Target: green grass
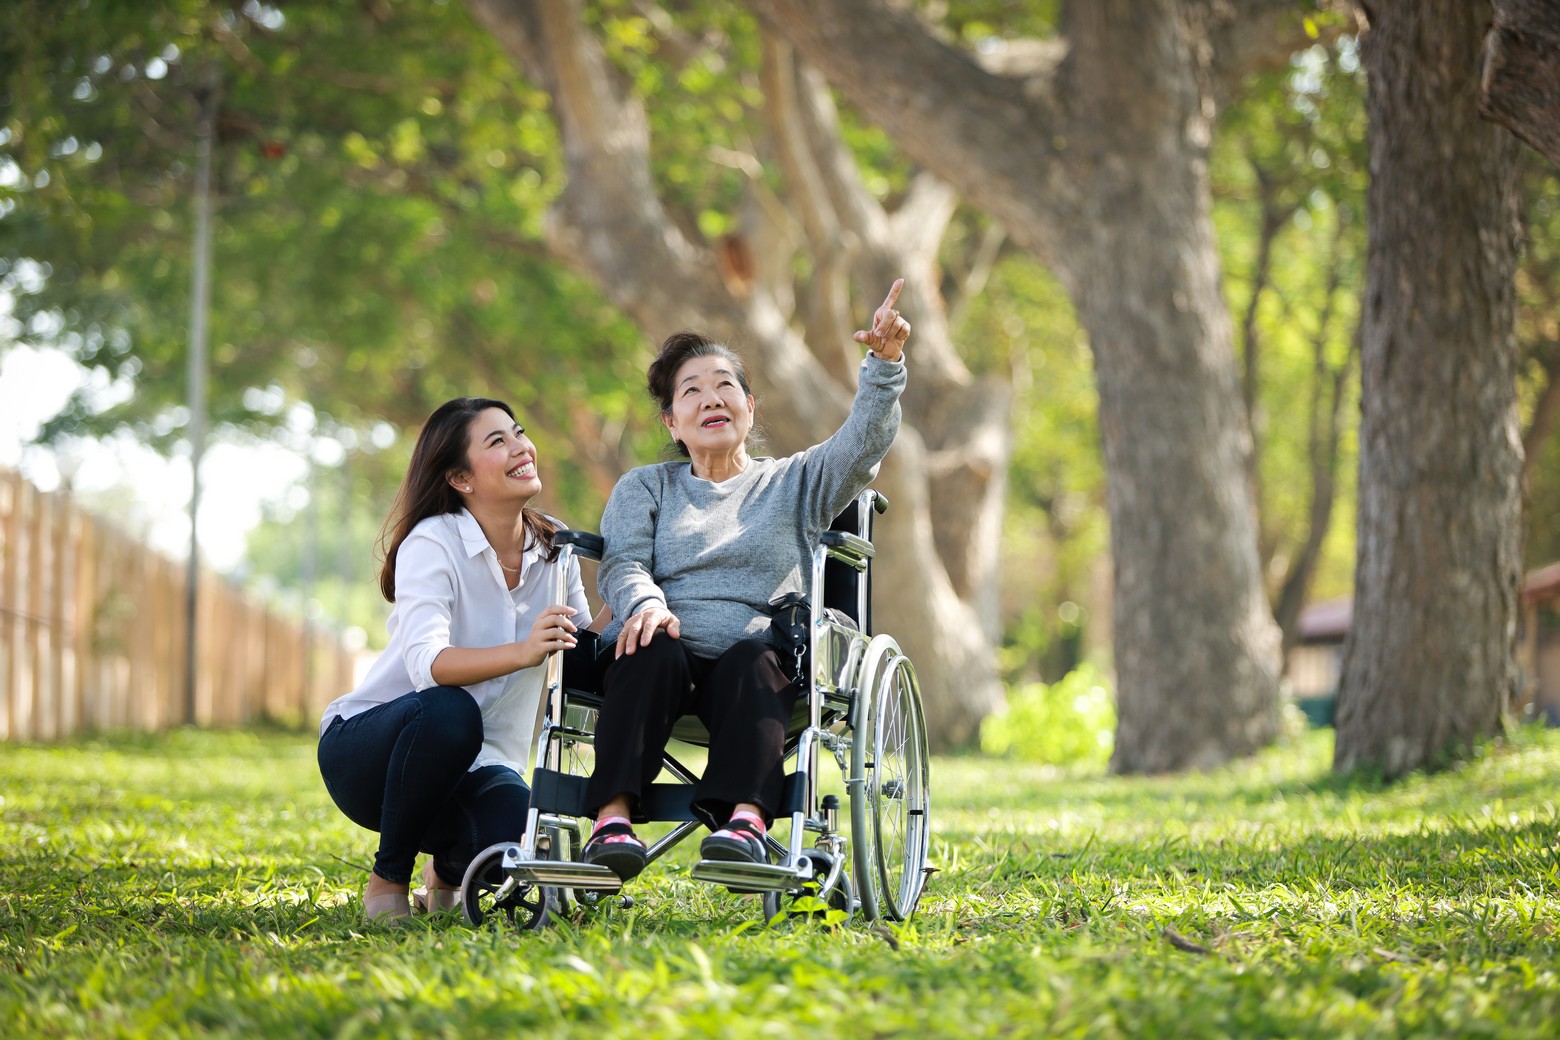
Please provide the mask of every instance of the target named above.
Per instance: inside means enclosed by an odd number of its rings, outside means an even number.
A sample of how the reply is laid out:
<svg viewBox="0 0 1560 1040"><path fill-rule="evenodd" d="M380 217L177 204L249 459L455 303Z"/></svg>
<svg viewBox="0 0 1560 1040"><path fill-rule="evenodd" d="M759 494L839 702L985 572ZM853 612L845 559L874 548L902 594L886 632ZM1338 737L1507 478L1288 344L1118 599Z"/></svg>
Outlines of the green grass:
<svg viewBox="0 0 1560 1040"><path fill-rule="evenodd" d="M468 929L454 917L395 931L364 929L356 903L374 840L335 812L317 779L311 738L282 734L182 732L55 747L0 747L0 1036L119 1036L827 1036L1552 1036L1560 1017L1555 930L1560 924L1560 733L1525 731L1456 771L1390 785L1332 778L1325 732L1214 774L1165 779L1078 777L979 757L934 762L934 880L912 925L894 928L759 925L757 903L687 880L684 859L654 866L636 887L639 903L534 935Z"/></svg>

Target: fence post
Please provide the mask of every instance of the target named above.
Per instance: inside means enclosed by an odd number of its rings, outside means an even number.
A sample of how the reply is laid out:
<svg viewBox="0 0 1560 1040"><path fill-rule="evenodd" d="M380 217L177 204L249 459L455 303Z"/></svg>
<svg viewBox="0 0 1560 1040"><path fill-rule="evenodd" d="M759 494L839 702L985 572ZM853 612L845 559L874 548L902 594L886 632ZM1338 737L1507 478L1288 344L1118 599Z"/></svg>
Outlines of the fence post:
<svg viewBox="0 0 1560 1040"><path fill-rule="evenodd" d="M24 484L21 498L25 528L23 535L27 593L20 606L24 621L23 628L24 634L22 658L23 676L17 690L21 710L16 720L23 739L34 740L38 738L38 701L40 686L41 626L34 611L42 599L43 583L43 510L40 493L29 484Z"/></svg>
<svg viewBox="0 0 1560 1040"><path fill-rule="evenodd" d="M62 695L67 683L65 664L69 632L66 626L68 600L67 591L68 560L67 555L70 502L67 494L62 491L44 496L48 504L46 520L48 557L46 612L41 602L39 610L46 639L48 659L45 684L40 687L41 731L42 739L57 740L68 735L65 718L67 709Z"/></svg>
<svg viewBox="0 0 1560 1040"><path fill-rule="evenodd" d="M96 557L98 546L95 520L77 507L73 510L75 538L74 553L76 561L75 584L72 606L73 679L69 693L72 704L72 733L87 727L87 705L94 658L91 627L93 607L96 601Z"/></svg>
<svg viewBox="0 0 1560 1040"><path fill-rule="evenodd" d="M20 735L16 727L16 703L19 695L21 650L22 646L20 610L21 606L20 584L21 562L20 532L21 482L18 475L0 468L0 739L17 739Z"/></svg>

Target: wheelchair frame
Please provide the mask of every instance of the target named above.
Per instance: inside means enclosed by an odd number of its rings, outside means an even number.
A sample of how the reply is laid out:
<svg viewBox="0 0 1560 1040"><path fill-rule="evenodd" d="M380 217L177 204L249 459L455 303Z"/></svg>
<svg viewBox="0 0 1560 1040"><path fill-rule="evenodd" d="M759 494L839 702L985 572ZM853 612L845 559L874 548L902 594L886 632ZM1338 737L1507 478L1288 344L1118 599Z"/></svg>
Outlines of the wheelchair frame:
<svg viewBox="0 0 1560 1040"><path fill-rule="evenodd" d="M928 876L930 777L920 693L913 664L889 635L870 633L873 518L887 509L887 499L868 488L815 546L812 558L812 614L806 658L809 681L786 741L786 760L796 765L786 778L784 804L776 816L790 821L789 842L767 838L772 864L701 860L691 870L695 879L762 896L766 921L780 912L782 897L818 896L830 909L861 913L867 921L910 919ZM574 905L593 908L621 891L621 881L606 867L579 862L586 778L584 747L593 751L593 724L601 695L564 686L562 652L548 657L529 808L523 839L491 846L471 861L460 891L466 920L474 925L497 913L522 930L543 928L551 915ZM647 848L652 863L702 825L691 813L691 791L697 775L667 752L662 766L680 782L651 784L640 801L651 822L674 822L672 830ZM835 758L850 802L850 836L841 829L837 796L820 795L818 769L825 752ZM604 543L598 535L563 530L555 537L563 552L599 560ZM699 744L703 726L685 716L672 738ZM560 566L556 602L566 602L565 568ZM847 586L854 575L854 603Z"/></svg>

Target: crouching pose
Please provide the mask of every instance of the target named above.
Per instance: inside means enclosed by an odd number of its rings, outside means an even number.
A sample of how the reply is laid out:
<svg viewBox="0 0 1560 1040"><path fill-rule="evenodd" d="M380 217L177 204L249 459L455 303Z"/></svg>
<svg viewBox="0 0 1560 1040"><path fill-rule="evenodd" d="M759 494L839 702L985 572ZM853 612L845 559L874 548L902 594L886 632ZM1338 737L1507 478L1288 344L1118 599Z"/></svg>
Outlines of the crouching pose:
<svg viewBox="0 0 1560 1040"><path fill-rule="evenodd" d="M394 606L388 622L389 643L358 688L329 704L322 718L318 760L327 791L346 816L381 836L362 905L369 920L397 920L410 915L409 886L418 851L429 853L415 905L420 910L452 908L469 861L489 845L523 836L530 792L523 778L539 709L545 655L556 650L575 652L590 616L576 564L569 556L568 603L551 603L560 555L551 540L559 525L528 505L541 490L536 449L503 401L462 397L438 407L423 426L386 529L380 588Z"/></svg>

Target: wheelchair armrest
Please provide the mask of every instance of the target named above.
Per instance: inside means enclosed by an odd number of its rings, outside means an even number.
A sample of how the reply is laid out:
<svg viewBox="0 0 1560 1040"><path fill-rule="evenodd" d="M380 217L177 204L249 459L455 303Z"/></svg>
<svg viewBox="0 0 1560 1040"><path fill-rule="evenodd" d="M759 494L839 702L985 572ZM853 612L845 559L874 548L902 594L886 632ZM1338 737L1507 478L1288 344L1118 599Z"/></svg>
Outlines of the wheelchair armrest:
<svg viewBox="0 0 1560 1040"><path fill-rule="evenodd" d="M594 560L600 560L604 550L604 539L598 534L582 531L563 529L554 533L555 544L574 546L575 554Z"/></svg>
<svg viewBox="0 0 1560 1040"><path fill-rule="evenodd" d="M844 532L831 530L823 533L820 540L822 545L829 550L830 555L843 560L859 569L875 556L875 548L871 543L855 535Z"/></svg>

